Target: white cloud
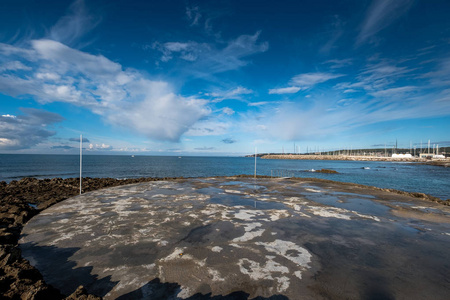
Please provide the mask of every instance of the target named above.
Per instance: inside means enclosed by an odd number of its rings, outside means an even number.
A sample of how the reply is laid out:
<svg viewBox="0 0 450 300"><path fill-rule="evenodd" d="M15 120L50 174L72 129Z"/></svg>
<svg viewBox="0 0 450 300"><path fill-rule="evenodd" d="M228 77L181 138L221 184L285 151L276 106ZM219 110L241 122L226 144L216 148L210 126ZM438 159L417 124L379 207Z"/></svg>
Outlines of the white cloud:
<svg viewBox="0 0 450 300"><path fill-rule="evenodd" d="M233 89L222 91L217 91L210 93L205 93L205 96L212 97L212 101L215 102L220 102L224 100L242 100L242 95L247 95L255 93L251 90L247 88L240 86L239 86Z"/></svg>
<svg viewBox="0 0 450 300"><path fill-rule="evenodd" d="M81 37L94 28L99 24L101 20L96 16L90 15L83 0L77 0L72 3L70 7L67 15L59 19L57 23L50 29L49 37L54 40L61 42L65 44L72 44L78 41Z"/></svg>
<svg viewBox="0 0 450 300"><path fill-rule="evenodd" d="M17 116L8 114L4 115L2 115L2 117L9 118L13 118L13 119L17 118Z"/></svg>
<svg viewBox="0 0 450 300"><path fill-rule="evenodd" d="M272 102L265 101L261 101L259 102L254 102L248 103L248 106L261 106L266 105L272 103Z"/></svg>
<svg viewBox="0 0 450 300"><path fill-rule="evenodd" d="M195 7L187 7L186 10L186 15L189 21L191 26L194 26L199 24L199 21L202 16L201 14L198 6L193 6Z"/></svg>
<svg viewBox="0 0 450 300"><path fill-rule="evenodd" d="M190 128L188 132L186 132L186 136L212 136L223 135L227 133L229 128L231 127L231 124L227 122L220 121L214 120L203 120L205 121L200 121Z"/></svg>
<svg viewBox="0 0 450 300"><path fill-rule="evenodd" d="M7 53L26 62L31 65L32 70L26 70L26 76L20 77L13 74L6 74L0 71L0 91L13 96L18 96L28 94L33 96L42 103L51 102L65 102L84 107L101 116L112 124L127 128L131 131L144 135L151 139L177 141L183 133L187 132L191 126L211 112L205 100L183 97L175 94L171 86L166 82L149 80L141 73L135 70L124 70L120 64L113 62L101 55L94 55L73 49L58 42L49 40L35 40L31 42L32 49L21 49L0 43L0 52ZM34 61L28 59L31 53Z"/></svg>
<svg viewBox="0 0 450 300"><path fill-rule="evenodd" d="M335 86L338 89L343 89L344 93L348 93L363 90L372 94L379 92L383 95L383 91L389 89L399 81L397 80L403 79L411 73L415 69L410 69L406 67L397 66L392 62L382 60L379 62L370 64L363 69L355 78L355 82L344 82L340 83Z"/></svg>
<svg viewBox="0 0 450 300"><path fill-rule="evenodd" d="M418 88L413 86L405 86L401 87L398 87L387 89L376 91L370 94L373 95L375 97L388 97L399 96L403 96L407 93L418 90Z"/></svg>
<svg viewBox="0 0 450 300"><path fill-rule="evenodd" d="M111 145L103 144L105 143L99 144L94 144L92 142L86 150L93 151L108 151L113 150L113 147Z"/></svg>
<svg viewBox="0 0 450 300"><path fill-rule="evenodd" d="M46 81L56 81L61 79L61 78L58 74L50 72L46 72L44 73L35 73L35 77L38 79L40 79Z"/></svg>
<svg viewBox="0 0 450 300"><path fill-rule="evenodd" d="M349 59L351 58L347 59L332 59L324 62L323 64L328 64L332 69L336 69L348 66L353 64L353 59Z"/></svg>
<svg viewBox="0 0 450 300"><path fill-rule="evenodd" d="M437 68L427 73L423 74L418 78L423 78L428 79L433 86L449 86L450 84L450 57L446 57L446 58L439 60L439 62Z"/></svg>
<svg viewBox="0 0 450 300"><path fill-rule="evenodd" d="M60 115L42 110L27 108L22 108L23 115L18 115L18 116L7 114L0 116L0 150L17 150L30 148L44 141L56 133L46 128L51 125L62 121L63 119Z"/></svg>
<svg viewBox="0 0 450 300"><path fill-rule="evenodd" d="M277 88L273 89L269 89L269 94L291 94L296 93L301 89L300 87L292 86L293 87Z"/></svg>
<svg viewBox="0 0 450 300"><path fill-rule="evenodd" d="M234 110L228 107L226 107L222 109L223 113L225 113L227 115L232 115L236 112Z"/></svg>
<svg viewBox="0 0 450 300"><path fill-rule="evenodd" d="M311 88L317 84L325 82L329 80L344 76L343 74L324 73L320 72L314 73L305 73L294 76L289 82L290 86L289 87L281 88L269 89L269 94L291 94L296 93L301 90L305 90Z"/></svg>
<svg viewBox="0 0 450 300"><path fill-rule="evenodd" d="M344 33L344 22L340 19L338 15L334 15L332 25L331 23L330 37L326 43L321 47L319 51L322 53L329 53L332 49L336 47L335 45L336 43Z"/></svg>
<svg viewBox="0 0 450 300"><path fill-rule="evenodd" d="M27 71L32 69L32 68L23 64L22 62L18 61L11 61L1 65L0 66L0 72L6 71L10 70L8 71L26 70Z"/></svg>
<svg viewBox="0 0 450 300"><path fill-rule="evenodd" d="M254 35L242 35L226 43L225 47L219 48L212 44L203 43L199 43L191 41L187 42L170 42L164 43L156 42L151 46L162 53L161 61L166 62L172 59L177 55L182 59L194 63L187 69L192 74L199 77L203 77L218 73L234 70L247 65L249 62L243 59L249 56L259 53L262 53L268 50L268 42L257 43L261 32L257 31Z"/></svg>
<svg viewBox="0 0 450 300"><path fill-rule="evenodd" d="M329 80L343 76L345 75L339 74L325 73L319 72L315 72L317 73L306 73L297 75L292 78L290 82L292 86L297 86L302 89L307 89L312 87L317 84L325 82Z"/></svg>
<svg viewBox="0 0 450 300"><path fill-rule="evenodd" d="M310 103L281 103L277 108L264 111L264 118L246 116L244 123L240 127L249 129L265 138L283 140L294 140L324 138L345 132L358 127L388 121L430 117L447 115L450 110L450 101L442 101L442 95L425 95L405 98L401 96L403 92L414 91L414 87L406 87L402 90L393 89L386 94L387 100L374 99L365 101L338 98L334 95L330 95ZM264 129L256 127L261 124L261 119L264 119Z"/></svg>
<svg viewBox="0 0 450 300"><path fill-rule="evenodd" d="M167 62L173 59L177 54L181 59L192 62L196 60L201 54L206 52L211 51L210 46L204 43L200 43L189 41L191 42L167 42L162 44L158 42L153 42L152 48L161 52L162 53L161 60L163 62Z"/></svg>
<svg viewBox="0 0 450 300"><path fill-rule="evenodd" d="M372 1L372 5L369 7L360 32L356 40L356 45L359 45L365 42L376 34L383 29L389 26L397 19L407 12L413 3L413 0L380 0L376 1Z"/></svg>

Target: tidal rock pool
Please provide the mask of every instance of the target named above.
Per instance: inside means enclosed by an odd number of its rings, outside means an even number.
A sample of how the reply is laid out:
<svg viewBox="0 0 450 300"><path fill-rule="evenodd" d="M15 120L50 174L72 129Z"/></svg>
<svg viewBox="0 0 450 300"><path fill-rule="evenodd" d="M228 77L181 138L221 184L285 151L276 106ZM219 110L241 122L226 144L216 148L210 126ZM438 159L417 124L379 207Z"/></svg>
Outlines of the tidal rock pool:
<svg viewBox="0 0 450 300"><path fill-rule="evenodd" d="M108 299L245 299L259 298L282 299L369 299L420 298L447 299L450 294L450 207L406 196L354 185L301 179L259 179L227 177L177 180L150 182L99 190L68 199L45 210L31 220L23 229L20 244L24 257L42 273L46 281L68 295L82 284L90 292Z"/></svg>

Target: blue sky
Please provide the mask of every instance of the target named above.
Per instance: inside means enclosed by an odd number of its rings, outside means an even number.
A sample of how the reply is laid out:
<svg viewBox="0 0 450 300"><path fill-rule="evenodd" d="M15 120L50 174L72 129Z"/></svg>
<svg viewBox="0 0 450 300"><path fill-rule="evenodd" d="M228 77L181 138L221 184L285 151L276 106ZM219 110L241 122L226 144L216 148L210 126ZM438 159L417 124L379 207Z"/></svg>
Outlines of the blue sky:
<svg viewBox="0 0 450 300"><path fill-rule="evenodd" d="M79 134L85 137L85 152L92 154L192 155L236 155L251 154L257 146L259 152L290 152L311 149L329 150L342 148L377 147L392 146L397 139L400 147L419 146L421 141L450 147L450 1L381 0L367 1L117 1L50 1L2 0L0 7L0 153L77 153Z"/></svg>

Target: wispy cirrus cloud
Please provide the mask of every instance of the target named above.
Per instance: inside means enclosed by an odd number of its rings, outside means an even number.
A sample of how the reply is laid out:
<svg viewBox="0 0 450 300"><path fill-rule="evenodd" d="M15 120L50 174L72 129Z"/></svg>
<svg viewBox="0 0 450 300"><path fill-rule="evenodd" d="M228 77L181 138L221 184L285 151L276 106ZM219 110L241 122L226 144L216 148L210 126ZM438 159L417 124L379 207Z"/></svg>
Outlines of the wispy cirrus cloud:
<svg viewBox="0 0 450 300"><path fill-rule="evenodd" d="M203 43L199 43L190 41L188 42L168 42L164 43L156 42L153 43L151 48L161 52L162 54L160 60L163 62L167 62L171 60L175 57L178 57L183 60L192 62L197 60L202 52L212 51L210 45Z"/></svg>
<svg viewBox="0 0 450 300"><path fill-rule="evenodd" d="M69 45L71 45L77 42L87 33L97 26L101 21L101 19L98 15L90 14L85 4L84 0L75 0L70 6L66 15L59 19L57 23L51 28L49 34L49 38L63 43Z"/></svg>
<svg viewBox="0 0 450 300"><path fill-rule="evenodd" d="M302 89L307 89L312 87L317 84L325 82L329 80L344 76L343 74L338 74L319 72L315 72L317 73L306 73L297 75L293 77L290 81L291 85L300 87Z"/></svg>
<svg viewBox="0 0 450 300"><path fill-rule="evenodd" d="M389 26L395 21L407 12L414 2L413 0L374 0L371 5L368 9L364 20L362 24L360 32L356 39L356 46L358 46L369 40L374 36L380 31L385 28Z"/></svg>
<svg viewBox="0 0 450 300"><path fill-rule="evenodd" d="M202 15L198 6L190 6L186 7L186 16L189 22L190 22L190 26L194 26L199 24L200 18L201 20Z"/></svg>
<svg viewBox="0 0 450 300"><path fill-rule="evenodd" d="M437 67L433 70L429 72L420 75L419 78L428 79L430 84L440 87L441 86L449 86L450 84L450 57L445 57L445 58L438 60L438 62Z"/></svg>
<svg viewBox="0 0 450 300"><path fill-rule="evenodd" d="M386 89L380 90L370 93L372 96L377 97L394 97L405 96L405 95L418 90L418 87L412 86L400 86L402 87L397 87Z"/></svg>
<svg viewBox="0 0 450 300"><path fill-rule="evenodd" d="M242 100L242 96L247 95L253 94L254 92L253 90L240 86L238 86L238 87L227 90L221 90L203 94L208 97L211 97L213 102L220 102L224 100Z"/></svg>
<svg viewBox="0 0 450 300"><path fill-rule="evenodd" d="M360 72L355 74L353 82L342 82L335 85L339 89L344 89L348 94L349 92L364 91L373 94L381 94L390 92L383 92L389 89L399 87L398 81L406 79L404 78L414 77L414 69L399 65L391 61L381 60L381 61L369 64L363 68Z"/></svg>
<svg viewBox="0 0 450 300"><path fill-rule="evenodd" d="M297 93L302 88L295 86L290 86L292 87L279 88L269 89L269 94L290 94Z"/></svg>
<svg viewBox="0 0 450 300"><path fill-rule="evenodd" d="M353 59L349 58L345 59L334 59L328 60L322 63L330 66L330 68L335 69L341 68L349 66L353 64Z"/></svg>
<svg viewBox="0 0 450 300"><path fill-rule="evenodd" d="M259 101L257 102L252 102L248 103L248 106L253 107L251 106L257 107L267 105L272 103L274 102L264 101Z"/></svg>
<svg viewBox="0 0 450 300"><path fill-rule="evenodd" d="M341 37L344 33L344 23L338 15L333 15L333 20L331 24L331 30L329 30L329 34L330 36L326 43L321 47L319 51L322 53L329 53L332 49L336 47L337 42Z"/></svg>
<svg viewBox="0 0 450 300"><path fill-rule="evenodd" d="M192 41L186 42L167 42L165 43L155 42L151 48L161 52L162 54L160 61L167 62L177 57L181 59L192 63L188 70L194 75L202 77L211 74L220 73L240 68L246 66L249 62L246 58L254 54L266 52L269 46L268 42L258 42L261 32L257 31L254 35L242 35L226 43L224 47L220 47L221 44L207 43L200 43Z"/></svg>
<svg viewBox="0 0 450 300"><path fill-rule="evenodd" d="M313 73L307 73L299 74L293 77L289 82L290 86L286 87L280 88L269 89L268 94L291 94L296 93L301 90L306 90L311 88L316 85L327 81L333 79L344 76L343 74L339 74L319 72Z"/></svg>
<svg viewBox="0 0 450 300"><path fill-rule="evenodd" d="M373 100L361 101L353 101L349 99L333 100L338 99L336 95L329 95L319 99L315 98L309 105L292 102L279 103L275 108L271 108L271 113L265 113L264 117L258 116L246 116L245 125L240 125L266 138L292 141L306 139L324 138L347 132L359 127L388 121L443 116L447 115L450 108L450 101L439 101L439 95L429 94L405 98L401 97L402 101L398 101L397 95L391 97L386 94L387 100L380 101L381 95Z"/></svg>

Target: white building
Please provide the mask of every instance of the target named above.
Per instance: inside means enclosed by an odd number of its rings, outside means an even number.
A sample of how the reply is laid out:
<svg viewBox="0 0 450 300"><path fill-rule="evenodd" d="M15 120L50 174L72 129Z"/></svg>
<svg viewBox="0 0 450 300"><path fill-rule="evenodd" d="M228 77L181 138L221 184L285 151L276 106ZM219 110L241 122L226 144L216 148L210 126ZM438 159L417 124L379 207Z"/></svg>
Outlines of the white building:
<svg viewBox="0 0 450 300"><path fill-rule="evenodd" d="M410 154L394 154L396 153L392 154L392 158L412 158L412 155Z"/></svg>

